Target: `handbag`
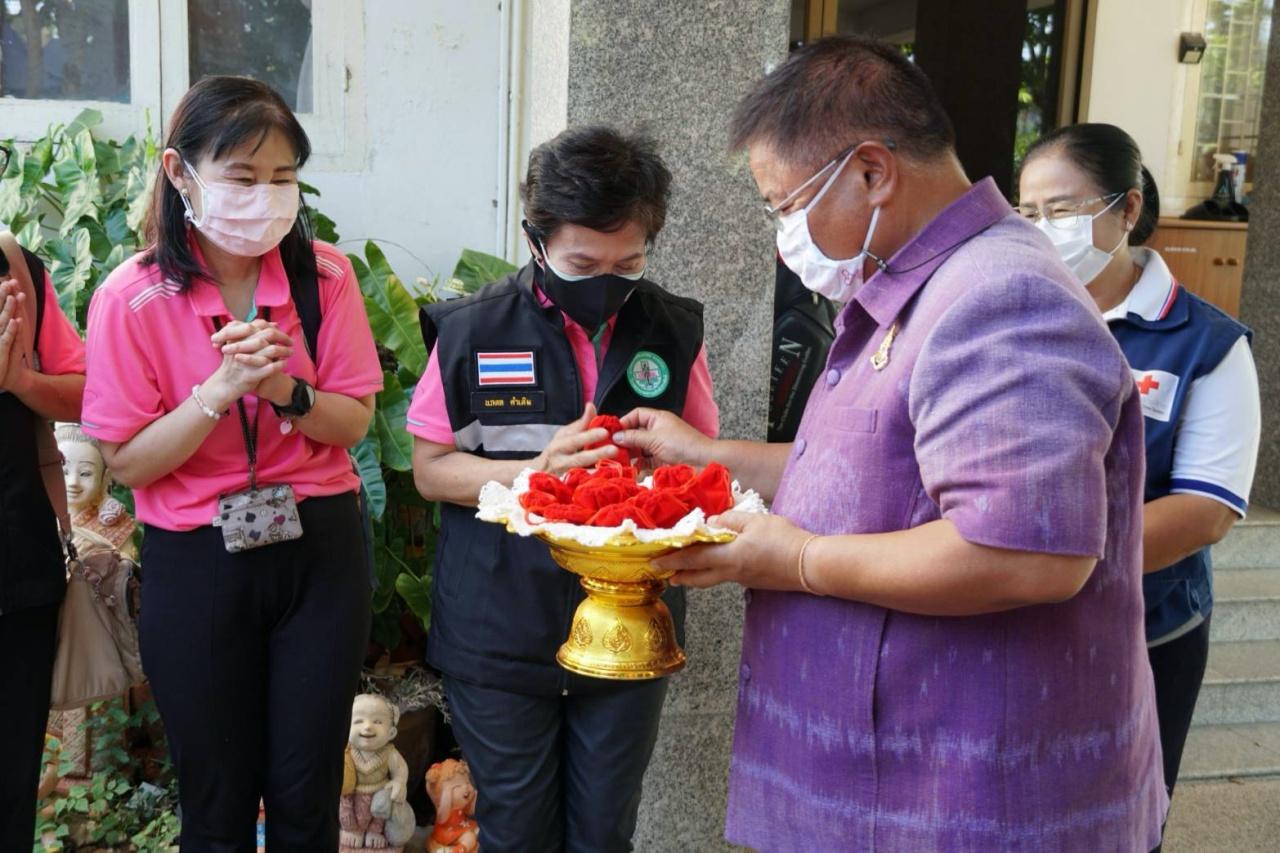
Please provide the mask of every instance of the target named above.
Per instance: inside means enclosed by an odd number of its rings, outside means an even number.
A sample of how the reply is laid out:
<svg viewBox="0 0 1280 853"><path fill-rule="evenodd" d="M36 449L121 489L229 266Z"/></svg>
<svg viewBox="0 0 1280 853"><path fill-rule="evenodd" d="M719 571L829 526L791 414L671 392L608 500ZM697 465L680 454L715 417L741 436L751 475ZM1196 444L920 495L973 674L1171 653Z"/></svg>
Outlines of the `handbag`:
<svg viewBox="0 0 1280 853"><path fill-rule="evenodd" d="M136 563L113 551L96 552L81 560L71 539L71 526L61 468L62 460L50 422L38 416L34 417L40 471L45 490L58 521L66 557L68 585L60 613L50 703L54 710L69 710L121 694L130 687L146 680L142 670L137 627L140 598L140 577ZM1 232L0 248L8 262L10 273L24 293L28 313L41 304L39 284L34 279L25 254L10 232ZM36 324L28 318L24 325L29 333L24 343L33 357Z"/></svg>

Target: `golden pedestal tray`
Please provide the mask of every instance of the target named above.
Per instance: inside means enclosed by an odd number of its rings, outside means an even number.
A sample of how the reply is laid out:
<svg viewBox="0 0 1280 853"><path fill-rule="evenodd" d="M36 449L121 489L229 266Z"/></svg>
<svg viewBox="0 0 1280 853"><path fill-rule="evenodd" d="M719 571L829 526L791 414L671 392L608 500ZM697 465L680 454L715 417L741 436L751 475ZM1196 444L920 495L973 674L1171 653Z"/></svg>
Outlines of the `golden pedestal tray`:
<svg viewBox="0 0 1280 853"><path fill-rule="evenodd" d="M668 537L654 542L640 542L632 533L620 533L603 546L590 546L542 532L534 533L549 545L551 555L559 566L580 576L587 597L576 609L570 634L557 653L557 661L569 671L593 677L618 680L651 679L669 675L683 668L687 657L677 641L671 613L660 597L672 572L662 572L652 567L650 560L694 544L732 542L736 534L730 530Z"/></svg>

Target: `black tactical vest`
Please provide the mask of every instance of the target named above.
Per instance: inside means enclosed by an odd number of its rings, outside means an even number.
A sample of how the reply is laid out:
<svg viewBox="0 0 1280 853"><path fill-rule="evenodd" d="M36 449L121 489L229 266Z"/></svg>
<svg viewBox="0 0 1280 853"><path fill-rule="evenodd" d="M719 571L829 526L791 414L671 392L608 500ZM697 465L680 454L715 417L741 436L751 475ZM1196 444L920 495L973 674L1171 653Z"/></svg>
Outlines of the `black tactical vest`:
<svg viewBox="0 0 1280 853"><path fill-rule="evenodd" d="M610 683L572 675L555 663L555 652L568 635L573 612L584 596L577 577L558 567L541 541L516 537L497 525L476 520L474 509L444 502L434 568L432 613L427 656L430 665L461 680L527 694L546 695L606 688ZM533 287L533 264L467 297L429 306L422 313L423 335L429 348L435 344L456 448L489 459L525 459L538 455L558 428L580 417L583 404L579 374L559 309L540 305ZM698 302L674 296L643 278L620 310L601 369L594 401L601 413L621 416L639 405L683 412L689 376L703 341L702 308ZM669 590L664 597L674 616L679 637L683 643L684 590Z"/></svg>

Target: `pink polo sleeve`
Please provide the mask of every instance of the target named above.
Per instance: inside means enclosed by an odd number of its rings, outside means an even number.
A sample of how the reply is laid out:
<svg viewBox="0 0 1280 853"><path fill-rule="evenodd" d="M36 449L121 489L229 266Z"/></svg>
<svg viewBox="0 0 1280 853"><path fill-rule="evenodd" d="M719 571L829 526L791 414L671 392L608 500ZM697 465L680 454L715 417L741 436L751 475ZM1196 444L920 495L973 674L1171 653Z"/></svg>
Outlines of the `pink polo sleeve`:
<svg viewBox="0 0 1280 853"><path fill-rule="evenodd" d="M46 272L43 283L44 295L44 311L35 348L40 355L41 372L47 375L84 374L86 362L84 344L72 323L60 309L50 276Z"/></svg>
<svg viewBox="0 0 1280 853"><path fill-rule="evenodd" d="M414 436L430 442L452 446L455 440L448 415L441 374L437 358L437 348L433 346L426 371L417 385L407 416L407 430Z"/></svg>
<svg viewBox="0 0 1280 853"><path fill-rule="evenodd" d="M122 443L131 439L145 426L165 414L159 385L150 354L146 349L147 335L119 291L102 287L94 295L90 305L87 328L87 376L82 409L82 425L86 434L104 441Z"/></svg>
<svg viewBox="0 0 1280 853"><path fill-rule="evenodd" d="M316 358L317 390L358 398L380 391L383 387L382 371L357 279L349 259L336 249L326 244L316 243L316 251L321 277L322 306Z"/></svg>
<svg viewBox="0 0 1280 853"><path fill-rule="evenodd" d="M719 429L718 407L714 399L712 383L708 364L705 344L698 353L690 375L682 419L710 438L717 438Z"/></svg>

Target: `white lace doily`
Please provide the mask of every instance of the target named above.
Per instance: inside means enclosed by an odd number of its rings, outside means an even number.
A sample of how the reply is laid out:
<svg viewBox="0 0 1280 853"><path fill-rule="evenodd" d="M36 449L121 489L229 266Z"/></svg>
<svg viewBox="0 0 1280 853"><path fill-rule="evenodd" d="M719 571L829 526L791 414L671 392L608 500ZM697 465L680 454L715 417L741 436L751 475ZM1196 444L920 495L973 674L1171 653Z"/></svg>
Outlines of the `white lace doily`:
<svg viewBox="0 0 1280 853"><path fill-rule="evenodd" d="M595 527L564 522L531 523L519 503L519 497L528 490L529 475L534 473L533 469L524 469L511 486L494 481L487 482L480 491L477 515L481 520L508 524L517 535L530 536L541 531L591 547L603 546L619 534L630 533L640 542L650 542L682 535L723 532L723 528L713 527L707 524L704 512L699 508L694 509L671 528L659 529L641 529L629 518L617 527ZM764 502L754 490L742 490L735 480L732 485L735 511L761 513L767 512ZM646 487L652 487L652 478L648 477L640 483Z"/></svg>

